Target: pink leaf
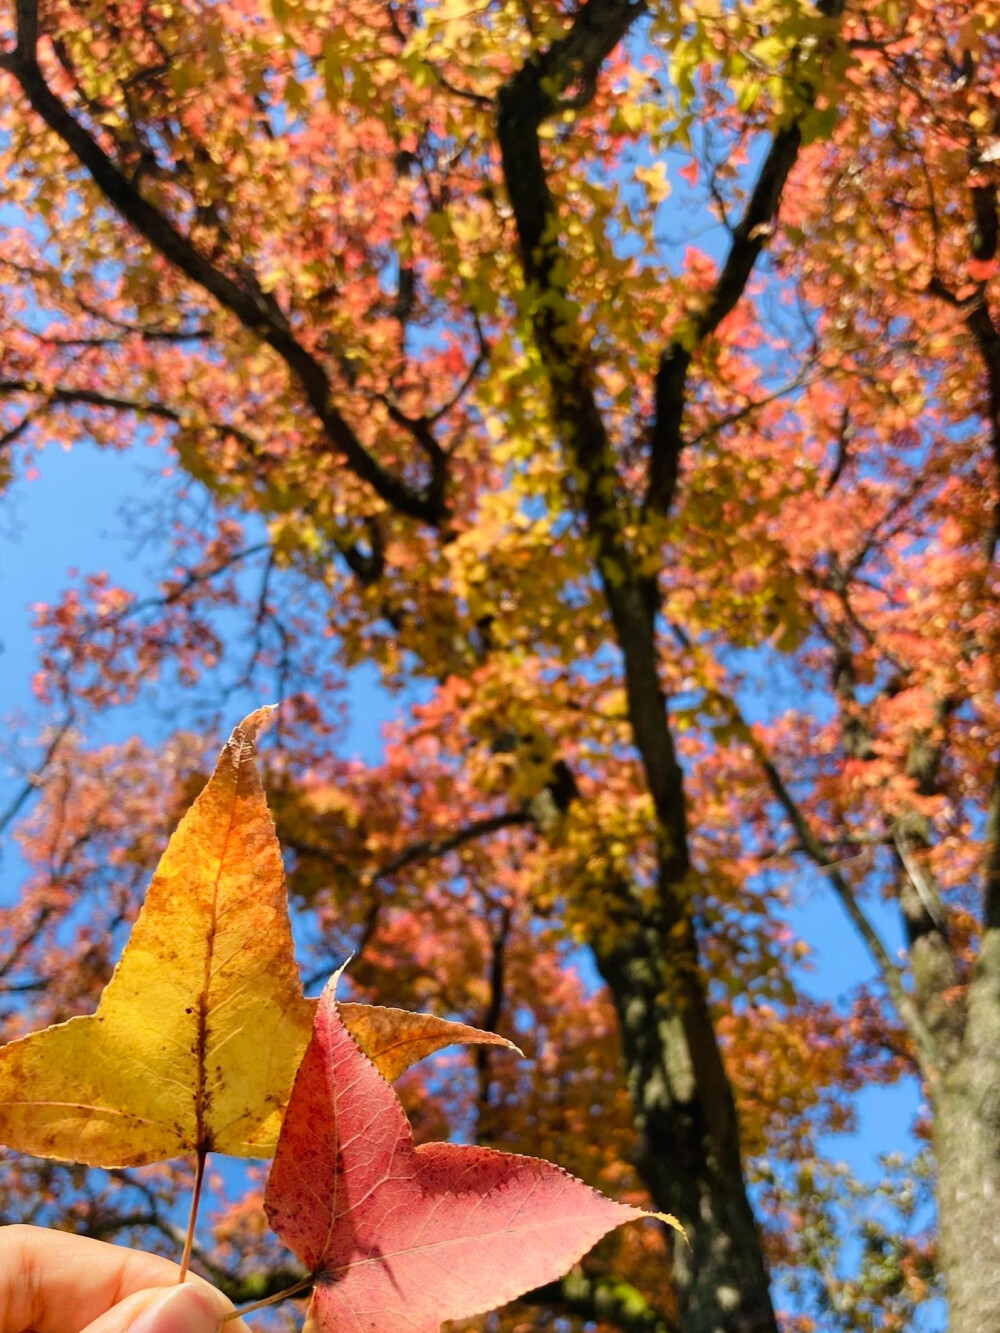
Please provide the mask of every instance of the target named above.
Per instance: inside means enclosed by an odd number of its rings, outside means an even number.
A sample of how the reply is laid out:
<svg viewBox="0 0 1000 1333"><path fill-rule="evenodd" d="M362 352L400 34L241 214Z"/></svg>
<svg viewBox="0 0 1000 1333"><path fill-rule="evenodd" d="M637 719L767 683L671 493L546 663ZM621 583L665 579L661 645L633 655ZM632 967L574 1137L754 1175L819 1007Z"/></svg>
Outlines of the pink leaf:
<svg viewBox="0 0 1000 1333"><path fill-rule="evenodd" d="M271 1227L315 1276L314 1292L306 1329L319 1333L436 1333L443 1321L480 1314L562 1274L611 1228L649 1214L612 1201L546 1161L474 1147L439 1143L414 1147L410 1127L396 1093L361 1052L341 1020L335 999L335 976L320 999L311 1041L298 1072L267 1185L265 1204Z"/></svg>

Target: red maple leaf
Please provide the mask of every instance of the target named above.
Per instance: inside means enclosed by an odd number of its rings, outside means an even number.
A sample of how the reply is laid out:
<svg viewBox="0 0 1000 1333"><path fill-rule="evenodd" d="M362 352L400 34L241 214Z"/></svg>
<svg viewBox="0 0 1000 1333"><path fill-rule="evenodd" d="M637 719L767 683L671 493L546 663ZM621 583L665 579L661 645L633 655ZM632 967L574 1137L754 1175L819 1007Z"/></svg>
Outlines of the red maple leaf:
<svg viewBox="0 0 1000 1333"><path fill-rule="evenodd" d="M561 1275L611 1228L649 1214L613 1201L547 1161L477 1147L438 1143L414 1146L410 1127L397 1095L360 1050L339 1017L333 977L320 1000L311 1041L297 1075L266 1190L265 1206L272 1228L314 1276L314 1292L306 1327L319 1333L436 1333L443 1321L483 1313Z"/></svg>

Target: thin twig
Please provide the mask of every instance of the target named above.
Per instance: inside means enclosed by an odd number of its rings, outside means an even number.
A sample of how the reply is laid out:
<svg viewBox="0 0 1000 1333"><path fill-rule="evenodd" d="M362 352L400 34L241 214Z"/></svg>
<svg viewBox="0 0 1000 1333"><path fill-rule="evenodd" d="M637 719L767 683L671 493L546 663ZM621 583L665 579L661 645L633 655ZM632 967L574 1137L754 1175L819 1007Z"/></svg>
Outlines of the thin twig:
<svg viewBox="0 0 1000 1333"><path fill-rule="evenodd" d="M926 1073L932 1073L937 1063L937 1048L932 1034L905 986L902 974L877 930L862 908L853 889L820 843L765 748L743 717L735 701L718 696L727 707L733 721L749 744L775 798L784 811L798 838L803 851L825 875L849 918L863 940L880 973L883 982L918 1051L921 1065Z"/></svg>
<svg viewBox="0 0 1000 1333"><path fill-rule="evenodd" d="M15 819L26 802L40 786L42 775L52 761L59 746L73 725L75 717L71 710L53 736L39 765L28 776L22 788L0 817L0 832L4 831L11 822Z"/></svg>

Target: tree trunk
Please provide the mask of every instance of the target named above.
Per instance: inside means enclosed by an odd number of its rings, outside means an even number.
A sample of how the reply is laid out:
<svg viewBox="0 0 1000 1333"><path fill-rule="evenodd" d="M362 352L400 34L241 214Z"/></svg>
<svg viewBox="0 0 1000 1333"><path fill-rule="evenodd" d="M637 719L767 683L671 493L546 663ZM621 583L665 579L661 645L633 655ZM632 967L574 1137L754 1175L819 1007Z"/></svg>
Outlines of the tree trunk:
<svg viewBox="0 0 1000 1333"><path fill-rule="evenodd" d="M968 996L967 1021L960 1055L940 1079L934 1093L941 1263L946 1283L949 1309L949 1333L1000 1333L1000 930L986 930Z"/></svg>
<svg viewBox="0 0 1000 1333"><path fill-rule="evenodd" d="M660 679L657 580L643 574L628 535L629 499L595 392L591 356L572 317L567 318L558 220L540 147L539 128L572 86L587 87L642 8L620 0L588 0L567 32L546 51L532 57L509 79L498 96L497 130L508 193L516 221L526 285L556 299L531 301L534 337L550 384L551 410L567 459L569 488L595 546L599 574L622 656L630 725L657 816L659 872L655 907L625 884L608 895L606 924L597 925L590 941L617 1008L641 1148L640 1167L658 1208L677 1215L691 1244L675 1243L674 1274L684 1333L777 1333L762 1250L743 1180L736 1111L711 1024L689 908L689 859L683 774L677 760Z"/></svg>
<svg viewBox="0 0 1000 1333"><path fill-rule="evenodd" d="M639 1167L659 1209L673 1213L685 1228L688 1244L679 1238L674 1241L673 1274L684 1333L777 1333L759 1235L743 1179L735 1107L714 1034L700 977L691 952L693 937L679 940L654 922L613 929L594 943L598 965L616 1004L640 1143Z"/></svg>

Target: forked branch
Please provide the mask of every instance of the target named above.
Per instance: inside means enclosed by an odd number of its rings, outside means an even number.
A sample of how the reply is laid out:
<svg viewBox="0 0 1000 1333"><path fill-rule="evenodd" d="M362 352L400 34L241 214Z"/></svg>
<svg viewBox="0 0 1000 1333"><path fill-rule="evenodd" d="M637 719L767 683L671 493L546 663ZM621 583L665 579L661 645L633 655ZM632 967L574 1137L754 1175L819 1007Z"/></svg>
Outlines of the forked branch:
<svg viewBox="0 0 1000 1333"><path fill-rule="evenodd" d="M725 705L732 721L750 747L774 797L783 810L797 837L799 849L823 872L873 959L888 993L916 1047L921 1067L928 1074L934 1074L938 1063L937 1044L905 985L901 971L893 961L883 940L861 905L852 887L813 831L805 814L795 800L766 748L743 717L735 701L719 695L717 699Z"/></svg>
<svg viewBox="0 0 1000 1333"><path fill-rule="evenodd" d="M680 461L686 441L682 432L688 373L699 344L712 335L740 301L759 258L770 238L783 192L802 145L801 116L776 130L741 218L733 232L731 245L723 267L700 312L685 322L683 336L676 337L662 353L655 382L654 421L650 437L650 465L648 486L644 506L646 512L669 513L679 478ZM843 0L819 0L818 9L827 18L838 18L843 9ZM815 99L814 91L806 100L805 111L810 109Z"/></svg>
<svg viewBox="0 0 1000 1333"><path fill-rule="evenodd" d="M148 201L108 155L87 128L77 120L48 85L37 58L39 34L37 0L17 0L17 49L0 56L0 66L16 79L33 110L73 153L117 212L170 263L274 349L297 380L330 441L342 453L352 471L396 511L438 527L445 518L446 461L443 453L432 460L431 476L423 489L416 489L382 466L363 444L332 401L332 386L325 368L295 336L277 302L249 280L237 280L214 265L165 214Z"/></svg>

